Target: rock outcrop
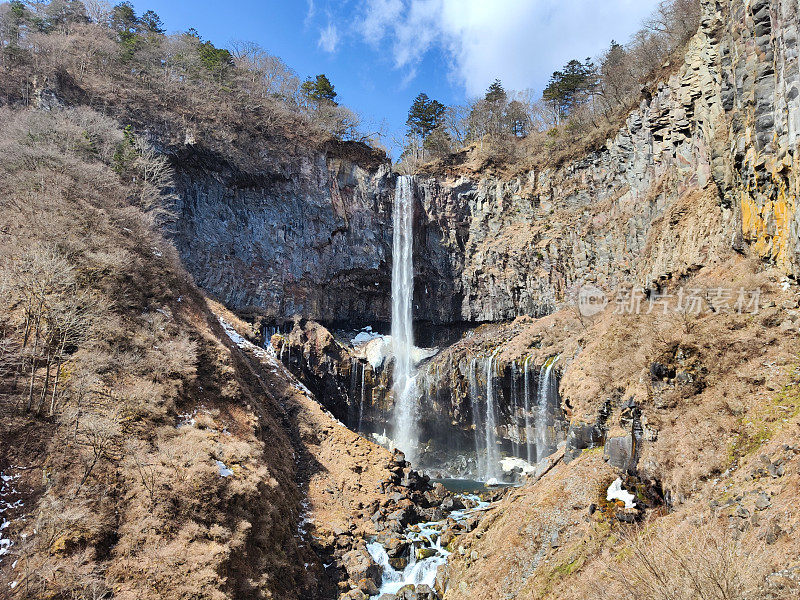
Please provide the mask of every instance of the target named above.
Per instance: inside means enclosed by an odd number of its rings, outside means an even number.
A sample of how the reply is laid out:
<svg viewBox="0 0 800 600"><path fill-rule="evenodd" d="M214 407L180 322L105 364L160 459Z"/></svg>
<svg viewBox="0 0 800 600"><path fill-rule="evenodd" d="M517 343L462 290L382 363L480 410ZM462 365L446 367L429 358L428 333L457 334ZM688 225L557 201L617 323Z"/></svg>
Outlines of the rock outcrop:
<svg viewBox="0 0 800 600"><path fill-rule="evenodd" d="M703 2L704 14L700 30L690 43L682 67L628 116L626 123L604 148L582 159L557 167L540 168L513 178L436 174L418 179L417 186L424 213L421 287L430 294L446 290L429 313L420 305L419 316L444 321L499 321L525 314L539 316L574 299L579 287L590 283L610 293L624 286L656 287L661 279L690 271L698 265L711 263L733 250L749 250L795 276L800 268L796 200L798 192L798 142L800 138L800 77L797 47L798 7L792 0L763 0L752 2Z"/></svg>
<svg viewBox="0 0 800 600"><path fill-rule="evenodd" d="M390 229L393 180L387 160L357 144L330 144L320 149L297 148L265 149L245 165L232 163L217 154L189 145L175 152L173 163L176 172L177 194L173 235L183 260L200 285L232 308L243 310L251 308L279 323L298 315L324 321L379 322L389 319L391 234Z"/></svg>

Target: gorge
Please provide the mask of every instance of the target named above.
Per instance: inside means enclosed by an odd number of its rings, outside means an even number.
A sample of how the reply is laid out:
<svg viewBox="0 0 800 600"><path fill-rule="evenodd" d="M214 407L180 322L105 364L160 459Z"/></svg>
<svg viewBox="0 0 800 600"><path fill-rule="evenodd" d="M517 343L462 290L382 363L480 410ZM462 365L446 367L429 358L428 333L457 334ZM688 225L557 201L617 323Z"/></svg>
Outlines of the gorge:
<svg viewBox="0 0 800 600"><path fill-rule="evenodd" d="M240 54L219 65L220 48L190 33L176 35L83 18L46 27L45 3L0 4L0 492L0 599L384 600L553 599L783 600L800 595L800 145L800 4L795 0L671 0L663 6L697 7L690 34L674 49L646 46L659 59L617 111L559 116L540 130L483 136L447 152L424 140L396 164L379 148L320 126L342 107L308 96L299 103L259 86ZM584 103L599 106L611 92L611 76L599 68L602 87Z"/></svg>

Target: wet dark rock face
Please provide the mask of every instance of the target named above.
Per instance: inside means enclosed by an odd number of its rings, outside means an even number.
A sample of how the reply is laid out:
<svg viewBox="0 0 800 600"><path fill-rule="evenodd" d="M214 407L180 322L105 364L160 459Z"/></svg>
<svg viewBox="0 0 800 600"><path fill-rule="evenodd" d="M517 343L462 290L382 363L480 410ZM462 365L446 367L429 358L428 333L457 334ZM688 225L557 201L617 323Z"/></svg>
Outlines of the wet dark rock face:
<svg viewBox="0 0 800 600"><path fill-rule="evenodd" d="M190 147L175 157L177 189L173 234L182 258L201 286L232 308L240 310L252 309L280 323L297 315L330 322L338 320L368 323L388 320L390 311L391 201L394 180L387 162L363 161L357 155L351 160L344 151L291 149L282 154L266 153L243 170L221 157Z"/></svg>

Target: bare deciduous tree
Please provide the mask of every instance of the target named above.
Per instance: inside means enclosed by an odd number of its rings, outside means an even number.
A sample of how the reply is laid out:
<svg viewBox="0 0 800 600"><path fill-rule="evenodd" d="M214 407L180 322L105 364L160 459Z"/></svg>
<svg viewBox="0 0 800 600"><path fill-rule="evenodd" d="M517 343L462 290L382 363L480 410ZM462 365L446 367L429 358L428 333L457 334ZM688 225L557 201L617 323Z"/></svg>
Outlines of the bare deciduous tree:
<svg viewBox="0 0 800 600"><path fill-rule="evenodd" d="M756 552L747 553L725 525L713 516L708 516L691 525L687 523L663 531L654 523L648 528L631 529L623 535L625 557L612 568L611 575L623 595L630 600L746 600L753 597L768 569L766 561Z"/></svg>

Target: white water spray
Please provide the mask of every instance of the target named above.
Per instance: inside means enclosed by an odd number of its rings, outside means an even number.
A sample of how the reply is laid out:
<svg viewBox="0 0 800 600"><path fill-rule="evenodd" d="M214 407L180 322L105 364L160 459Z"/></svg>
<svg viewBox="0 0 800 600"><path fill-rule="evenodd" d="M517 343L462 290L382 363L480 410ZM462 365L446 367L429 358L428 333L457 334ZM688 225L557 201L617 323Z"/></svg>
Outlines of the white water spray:
<svg viewBox="0 0 800 600"><path fill-rule="evenodd" d="M407 460L414 463L417 447L416 414L416 387L414 365L412 354L414 345L413 336L412 304L413 300L413 179L409 176L400 176L397 181L393 212L392 322L392 349L395 361L393 375L394 421L394 439L397 447L405 453Z"/></svg>

